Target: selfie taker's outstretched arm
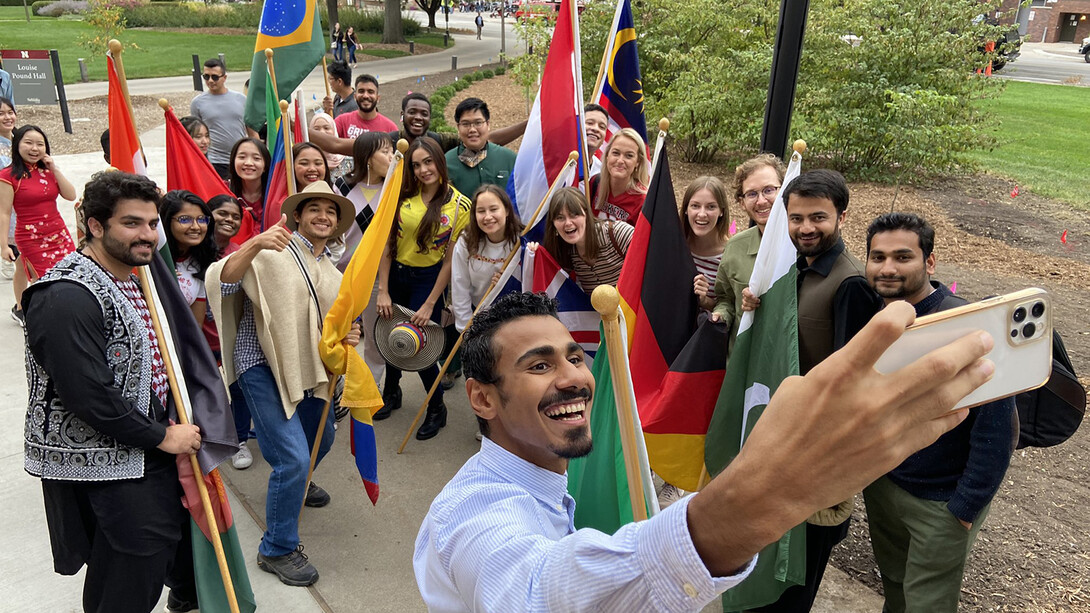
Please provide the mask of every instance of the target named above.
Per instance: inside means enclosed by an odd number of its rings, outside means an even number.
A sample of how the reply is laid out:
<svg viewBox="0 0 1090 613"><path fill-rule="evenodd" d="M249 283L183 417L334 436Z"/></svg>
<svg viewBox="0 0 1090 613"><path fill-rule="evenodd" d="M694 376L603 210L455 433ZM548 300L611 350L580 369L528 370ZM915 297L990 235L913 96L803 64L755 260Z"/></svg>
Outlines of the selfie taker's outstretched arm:
<svg viewBox="0 0 1090 613"><path fill-rule="evenodd" d="M693 544L713 576L727 576L745 565L757 552L818 510L845 500L962 421L968 411L950 411L959 400L991 378L995 365L981 357L991 350L994 340L983 332L973 333L931 353L896 372L884 376L874 369L875 362L915 319L914 309L905 302L896 302L879 313L850 342L804 376L783 381L735 460L688 504L688 521Z"/></svg>

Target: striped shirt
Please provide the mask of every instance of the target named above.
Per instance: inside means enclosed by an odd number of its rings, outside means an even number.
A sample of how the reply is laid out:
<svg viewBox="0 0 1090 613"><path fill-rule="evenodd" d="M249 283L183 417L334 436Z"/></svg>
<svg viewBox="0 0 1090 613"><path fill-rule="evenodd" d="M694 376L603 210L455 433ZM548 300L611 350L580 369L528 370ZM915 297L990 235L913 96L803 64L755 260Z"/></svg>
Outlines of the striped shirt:
<svg viewBox="0 0 1090 613"><path fill-rule="evenodd" d="M511 453L485 437L480 452L469 460L434 500L417 536L413 561L415 576L423 599L431 613L474 611L645 611L664 612L697 611L749 575L757 557L736 576L712 578L692 544L687 523L688 496L652 519L623 526L613 537L592 529L574 530L574 501L567 491L567 477L539 467Z"/></svg>
<svg viewBox="0 0 1090 613"><path fill-rule="evenodd" d="M578 250L573 246L568 246L572 251L572 270L575 274L577 283L589 296L597 286L605 284L616 286L634 230L633 226L623 222L600 222L596 225L599 253L593 263L588 263L578 254ZM610 234L610 228L612 228L612 240Z"/></svg>
<svg viewBox="0 0 1090 613"><path fill-rule="evenodd" d="M715 298L714 289L719 266L723 256L723 251L718 251L715 255L709 256L702 256L691 252L694 263L698 273L704 275L708 282L708 286L707 297Z"/></svg>

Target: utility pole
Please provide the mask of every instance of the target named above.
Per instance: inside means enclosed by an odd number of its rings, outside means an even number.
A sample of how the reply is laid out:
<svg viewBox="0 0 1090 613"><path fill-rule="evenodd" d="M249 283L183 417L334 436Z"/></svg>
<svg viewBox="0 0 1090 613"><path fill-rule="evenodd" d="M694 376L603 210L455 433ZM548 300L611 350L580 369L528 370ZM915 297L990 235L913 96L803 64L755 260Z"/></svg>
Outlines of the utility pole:
<svg viewBox="0 0 1090 613"><path fill-rule="evenodd" d="M787 149L788 140L802 48L809 4L809 0L781 0L781 4L775 41L771 73L761 138L760 147L761 152L769 152L782 157Z"/></svg>

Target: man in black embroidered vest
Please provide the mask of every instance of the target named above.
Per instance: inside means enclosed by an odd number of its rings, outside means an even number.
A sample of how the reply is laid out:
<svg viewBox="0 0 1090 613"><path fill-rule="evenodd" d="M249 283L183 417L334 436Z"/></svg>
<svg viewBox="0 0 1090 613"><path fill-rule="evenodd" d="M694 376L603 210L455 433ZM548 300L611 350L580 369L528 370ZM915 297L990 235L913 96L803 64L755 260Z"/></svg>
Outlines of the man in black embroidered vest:
<svg viewBox="0 0 1090 613"><path fill-rule="evenodd" d="M864 490L872 545L881 574L885 599L884 611L899 613L906 611L957 611L966 559L989 510L991 501L1002 482L1011 457L1014 399L1008 398L970 409L966 419L931 445L918 452ZM876 218L867 229L866 279L887 304L903 300L914 306L917 317L967 304L931 276L935 272L934 230L926 220L910 213L890 213Z"/></svg>
<svg viewBox="0 0 1090 613"><path fill-rule="evenodd" d="M167 602L173 611L195 609L196 597L189 541L188 515L181 504L181 494L174 454L195 453L202 443L197 426L169 424L167 412L168 381L146 305L131 269L151 262L157 245L158 195L154 182L144 177L114 172L96 174L85 188L82 207L85 214L86 247L65 257L24 294L30 396L25 431L25 470L41 479L56 571L69 576L87 565L82 604L87 612L146 612L157 604L165 583L173 589Z"/></svg>
<svg viewBox="0 0 1090 613"><path fill-rule="evenodd" d="M319 462L332 446L334 435L334 411L331 407L325 423L318 423L328 394L329 376L318 353L322 322L339 291L342 275L331 260L328 242L343 234L353 222L354 205L348 199L334 193L329 185L320 180L283 201L281 222L245 243L236 253L212 265L206 274L207 294L217 323L224 354L223 366L228 384L237 382L251 409L262 454L271 466L266 505L266 529L258 550L258 566L288 585L306 586L318 581L318 572L303 553L297 529L301 506L321 507L329 503L330 495L313 483L307 483L310 453L319 429L323 430L317 458ZM353 347L359 343L360 331L357 324L343 341Z"/></svg>
<svg viewBox="0 0 1090 613"><path fill-rule="evenodd" d="M849 191L842 175L834 171L819 169L803 173L788 184L782 192L788 218L788 230L797 253L799 373L805 375L819 363L846 344L881 309L881 302L867 284L862 263L846 251L839 228L848 215ZM777 602L757 611L810 611L832 550L847 534L853 503L850 499L818 512L807 520L806 584L787 588ZM751 310L758 303L746 288L743 292L743 310Z"/></svg>

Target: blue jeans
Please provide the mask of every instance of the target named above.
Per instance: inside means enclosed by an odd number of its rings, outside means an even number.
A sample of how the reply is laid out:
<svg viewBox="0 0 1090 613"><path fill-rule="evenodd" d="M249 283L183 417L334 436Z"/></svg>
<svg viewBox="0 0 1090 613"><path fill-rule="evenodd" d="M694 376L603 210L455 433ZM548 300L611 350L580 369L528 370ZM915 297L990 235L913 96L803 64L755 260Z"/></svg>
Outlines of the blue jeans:
<svg viewBox="0 0 1090 613"><path fill-rule="evenodd" d="M266 528L258 552L269 557L282 556L294 551L299 544L298 519L304 501L310 454L318 428L324 401L309 394L297 406L291 420L286 417L271 369L266 363L249 368L239 377L238 384L251 410L263 456L272 468L268 484L266 507ZM318 464L332 446L334 438L334 412L331 407L324 429L317 459Z"/></svg>
<svg viewBox="0 0 1090 613"><path fill-rule="evenodd" d="M421 307L433 290L442 265L441 263L427 267L416 267L408 266L394 261L391 266L389 285L389 291L392 302L414 311ZM391 393L398 388L401 376L401 370L387 362L383 389L384 393ZM430 389L439 373L439 366L434 364L418 373L426 391ZM438 324L445 302L441 296L432 311L431 319ZM433 407L438 407L443 401L443 391L440 385L429 404Z"/></svg>
<svg viewBox="0 0 1090 613"><path fill-rule="evenodd" d="M240 443L248 440L254 437L251 427L252 416L244 395L239 386L238 381L229 385L230 400L236 432Z"/></svg>

